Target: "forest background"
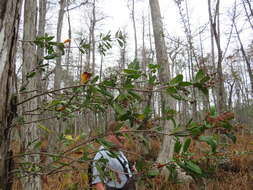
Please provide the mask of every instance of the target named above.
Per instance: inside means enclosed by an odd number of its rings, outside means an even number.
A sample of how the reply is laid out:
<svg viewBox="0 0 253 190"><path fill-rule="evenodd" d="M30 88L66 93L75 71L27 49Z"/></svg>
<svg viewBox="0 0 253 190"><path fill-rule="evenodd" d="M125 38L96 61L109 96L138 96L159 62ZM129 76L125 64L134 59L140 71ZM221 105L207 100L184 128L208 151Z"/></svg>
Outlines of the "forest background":
<svg viewBox="0 0 253 190"><path fill-rule="evenodd" d="M173 0L169 1L147 0L110 1L92 0L62 0L58 1L48 0L2 0L0 4L0 129L0 189L6 190L15 189L39 190L44 189L87 189L89 185L88 166L100 144L110 148L111 144L105 140L108 124L113 122L119 127L126 125L130 128L124 134L129 140L126 151L131 162L135 162L138 172L136 176L138 189L180 189L184 188L209 189L252 189L252 103L253 84L252 63L252 42L251 35L253 27L252 21L253 13L251 0L236 0L226 1L212 0L204 1ZM112 173L101 172L112 177L116 176Z"/></svg>

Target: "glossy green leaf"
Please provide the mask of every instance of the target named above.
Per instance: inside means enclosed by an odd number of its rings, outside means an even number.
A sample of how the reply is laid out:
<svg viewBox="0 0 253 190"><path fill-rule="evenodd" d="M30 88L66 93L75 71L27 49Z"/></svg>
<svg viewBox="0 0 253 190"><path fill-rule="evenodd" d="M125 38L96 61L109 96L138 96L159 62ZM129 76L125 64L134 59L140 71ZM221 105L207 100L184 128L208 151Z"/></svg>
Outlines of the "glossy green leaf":
<svg viewBox="0 0 253 190"><path fill-rule="evenodd" d="M189 138L185 140L183 147L183 152L187 152L190 146L191 142L191 138Z"/></svg>
<svg viewBox="0 0 253 190"><path fill-rule="evenodd" d="M33 71L26 74L26 76L27 80L28 78L32 78L37 74L35 73L37 72Z"/></svg>
<svg viewBox="0 0 253 190"><path fill-rule="evenodd" d="M202 174L202 171L200 167L191 161L187 160L189 161L185 161L185 167L190 170L190 171L200 175Z"/></svg>
<svg viewBox="0 0 253 190"><path fill-rule="evenodd" d="M193 85L192 84L191 82L181 81L183 82L179 82L178 86L184 87L189 86Z"/></svg>
<svg viewBox="0 0 253 190"><path fill-rule="evenodd" d="M216 152L217 144L217 143L216 139L212 136L201 136L200 135L199 140L205 142L210 146L211 146L212 152Z"/></svg>
<svg viewBox="0 0 253 190"><path fill-rule="evenodd" d="M174 78L171 80L170 80L169 84L172 85L178 84L179 83L183 81L183 76L184 75L180 74L178 75Z"/></svg>
<svg viewBox="0 0 253 190"><path fill-rule="evenodd" d="M199 70L196 75L195 77L195 81L200 82L205 76L204 72L202 71L204 70Z"/></svg>
<svg viewBox="0 0 253 190"><path fill-rule="evenodd" d="M46 56L43 58L47 60L53 59L57 57L57 54L50 54Z"/></svg>
<svg viewBox="0 0 253 190"><path fill-rule="evenodd" d="M182 146L181 141L180 143L179 139L177 139L174 146L174 153L178 153L179 154Z"/></svg>

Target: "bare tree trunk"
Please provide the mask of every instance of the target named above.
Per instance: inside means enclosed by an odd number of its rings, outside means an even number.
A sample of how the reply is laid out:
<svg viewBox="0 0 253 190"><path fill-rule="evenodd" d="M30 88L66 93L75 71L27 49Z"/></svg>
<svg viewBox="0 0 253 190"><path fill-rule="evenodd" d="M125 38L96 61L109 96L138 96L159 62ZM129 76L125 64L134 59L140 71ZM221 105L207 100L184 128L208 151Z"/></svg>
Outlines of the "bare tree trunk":
<svg viewBox="0 0 253 190"><path fill-rule="evenodd" d="M38 36L44 36L45 34L46 15L46 10L47 0L39 0L39 15L38 32ZM41 71L38 71L37 76L37 88L40 93L42 93L43 89L44 89L43 86L41 79L42 81L42 75ZM44 52L44 48L37 47L37 63L39 64L43 62ZM38 98L38 102L40 105L40 98Z"/></svg>
<svg viewBox="0 0 253 190"><path fill-rule="evenodd" d="M212 27L212 22L213 24L212 19L211 4L211 3L209 0L208 2L209 12L208 10L209 16L210 30L211 36L210 40L211 42L211 61L213 68L214 71L216 67L215 64L215 59L214 44L214 35ZM212 89L213 100L214 102L216 108L217 106L217 100L215 94L216 90L213 88Z"/></svg>
<svg viewBox="0 0 253 190"><path fill-rule="evenodd" d="M66 0L60 0L60 7L58 16L57 29L57 35L56 33L57 38L57 42L60 42L61 40L62 29L64 13L65 13L64 9L66 6ZM57 53L59 53L59 57L56 58L55 74L54 81L54 89L59 89L60 87L62 76L61 78L62 73L61 58L60 52Z"/></svg>
<svg viewBox="0 0 253 190"><path fill-rule="evenodd" d="M91 23L91 33L92 49L92 73L95 73L95 65L96 67L95 63L96 65L95 60L95 49L96 51L95 44L95 26L97 21L96 20L96 0L93 0L92 18Z"/></svg>
<svg viewBox="0 0 253 190"><path fill-rule="evenodd" d="M218 113L221 113L225 111L226 109L226 100L225 93L223 76L222 65L222 61L223 57L221 48L220 39L219 17L219 14L220 0L217 0L216 5L214 17L212 17L211 7L211 3L210 0L208 0L208 8L209 14L211 18L210 18L212 33L213 33L216 44L218 55L217 66L218 82L217 105L217 109Z"/></svg>
<svg viewBox="0 0 253 190"><path fill-rule="evenodd" d="M158 0L150 0L149 3L150 4L152 20L154 37L155 42L156 54L157 62L160 66L159 71L159 79L161 83L169 82L170 78L170 72L168 60L165 43L164 36L163 28L160 10L159 4ZM173 154L173 140L171 136L164 136L163 141L162 148L159 154L157 161L161 163L166 163L172 158ZM176 107L175 106L174 102L166 93L162 92L161 95L162 112L163 116L164 116L166 108L168 107L164 107L170 105L172 109ZM164 133L169 133L170 131L173 127L172 125L173 125L170 121L164 120L162 124L164 128Z"/></svg>
<svg viewBox="0 0 253 190"><path fill-rule="evenodd" d="M188 45L189 45L189 48L187 50L189 66L189 73L190 79L192 79L194 75L194 71L193 58L197 59L196 58L196 56L193 45L193 39L190 25L188 5L188 1L186 0L185 1L185 8L186 13L184 14L183 12L184 8L181 7L181 3L178 2L180 1L175 1L178 7L179 11L184 27L184 29ZM195 88L192 88L192 92L194 101L192 103L192 112L193 120L196 121L197 119L197 105L196 96L196 92Z"/></svg>
<svg viewBox="0 0 253 190"><path fill-rule="evenodd" d="M70 3L69 0L67 0L67 6L66 4L67 8L67 12L68 28L68 39L70 40L68 45L69 45L68 47L66 59L66 63L65 63L67 67L67 75L69 75L69 71L70 57L71 47L70 49L71 45L71 43L72 39L71 41L72 36L71 23L70 19L69 6ZM66 85L70 85L69 83Z"/></svg>
<svg viewBox="0 0 253 190"><path fill-rule="evenodd" d="M134 51L135 49L134 54L134 58L137 59L137 34L136 30L135 15L135 0L132 0L132 6L131 15L133 24L134 36L134 40L135 48Z"/></svg>
<svg viewBox="0 0 253 190"><path fill-rule="evenodd" d="M240 45L240 49L242 53L244 59L246 63L248 73L250 81L251 87L251 92L253 95L253 75L251 67L250 63L251 64L246 53L242 42L241 39L237 26L234 19L233 18L233 23L235 28L236 34Z"/></svg>
<svg viewBox="0 0 253 190"><path fill-rule="evenodd" d="M16 105L17 101L16 92L16 87L15 64L15 57L16 53L17 41L19 22L22 0L1 0L0 3L0 190L11 190L12 182L12 177L11 173L12 168L11 163L12 163L10 158L11 154L10 145L11 127L13 127L13 119L16 115L17 108Z"/></svg>
<svg viewBox="0 0 253 190"><path fill-rule="evenodd" d="M251 27L253 30L253 24L250 17L252 17L253 15L251 14L253 14L252 10L250 8L250 12L249 14L246 6L246 2L243 0L242 1L242 2L246 15L246 16ZM251 4L249 2L249 7L251 8Z"/></svg>
<svg viewBox="0 0 253 190"><path fill-rule="evenodd" d="M24 13L24 17L23 38L24 42L22 47L23 51L23 58L22 79L23 85L26 85L26 90L33 91L22 96L22 98L26 99L32 96L36 95L37 82L36 79L31 79L27 78L27 74L33 71L38 67L37 61L36 50L35 44L25 42L30 41L36 39L37 11L37 0L25 0ZM29 152L33 150L31 143L35 142L40 140L39 128L37 128L36 123L32 123L23 126L25 129L22 131L23 137L22 136L23 146L26 152ZM22 110L24 117L25 121L29 122L38 119L38 99L36 98L32 100L23 104L22 106ZM41 185L40 176L33 175L28 172L30 171L25 171L27 176L23 180L23 188L26 190L41 190ZM27 155L25 158L27 162L31 163L36 165L39 164L40 159L39 155ZM30 115L31 111L34 115Z"/></svg>

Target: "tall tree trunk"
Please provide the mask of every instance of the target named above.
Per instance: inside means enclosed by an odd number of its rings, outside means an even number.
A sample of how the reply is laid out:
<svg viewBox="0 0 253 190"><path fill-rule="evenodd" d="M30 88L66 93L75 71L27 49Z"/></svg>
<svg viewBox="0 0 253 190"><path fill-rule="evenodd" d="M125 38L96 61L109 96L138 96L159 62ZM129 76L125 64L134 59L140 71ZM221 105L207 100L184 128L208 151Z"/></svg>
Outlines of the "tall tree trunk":
<svg viewBox="0 0 253 190"><path fill-rule="evenodd" d="M131 14L133 26L134 34L134 42L135 46L134 51L134 58L137 59L137 34L136 29L135 14L135 0L132 0L132 7Z"/></svg>
<svg viewBox="0 0 253 190"><path fill-rule="evenodd" d="M248 21L251 27L252 30L253 28L253 24L251 20L251 18L253 15L252 16L253 13L251 11L253 10L250 10L250 13L248 13L248 10L246 6L246 2L243 0L242 1L242 2L246 15ZM249 4L251 8L251 4L249 2Z"/></svg>
<svg viewBox="0 0 253 190"><path fill-rule="evenodd" d="M11 190L12 182L11 173L11 162L10 155L11 157L10 142L11 128L13 124L13 119L15 116L17 108L16 105L16 88L15 65L15 58L16 52L18 31L20 14L22 0L1 0L0 3L0 190Z"/></svg>
<svg viewBox="0 0 253 190"><path fill-rule="evenodd" d="M235 28L236 34L240 45L240 49L242 53L242 55L246 63L248 73L250 81L251 87L251 92L253 95L253 75L251 67L251 64L249 59L247 55L242 42L241 39L237 26L234 19L233 18L233 23Z"/></svg>
<svg viewBox="0 0 253 190"><path fill-rule="evenodd" d="M39 0L39 15L38 32L38 36L44 36L45 34L46 16L46 10L47 0ZM43 87L42 78L42 72L40 71L38 71L37 76L37 89L41 94L45 87ZM43 62L44 52L44 48L37 47L37 60L38 64L42 63ZM38 102L40 105L40 98L38 98Z"/></svg>
<svg viewBox="0 0 253 190"><path fill-rule="evenodd" d="M95 73L95 49L96 51L95 44L95 26L97 21L96 20L96 0L93 0L92 18L91 23L91 33L92 49L92 73Z"/></svg>
<svg viewBox="0 0 253 190"><path fill-rule="evenodd" d="M57 38L57 42L60 42L61 40L62 29L64 14L65 13L64 9L66 6L66 0L60 0L60 7L58 16L57 29L57 35L56 33ZM58 59L57 57L56 60L55 72L54 83L54 89L59 89L60 87L62 76L61 78L62 73L61 58L61 56L59 55ZM60 51L58 53L60 54Z"/></svg>
<svg viewBox="0 0 253 190"><path fill-rule="evenodd" d="M68 38L70 41L68 45L68 47L66 57L66 63L65 63L67 67L67 74L69 77L70 72L69 74L69 70L70 58L71 48L72 34L71 23L69 9L69 4L70 4L69 0L67 0L67 12L68 28ZM71 85L70 84L71 81L69 81L70 79L68 76L68 82L70 82L67 85Z"/></svg>
<svg viewBox="0 0 253 190"><path fill-rule="evenodd" d="M160 66L159 71L159 79L161 83L165 83L169 81L170 79L170 71L166 49L164 37L163 27L160 10L159 4L158 0L149 0L150 7L151 11L152 20L155 45L157 62ZM161 163L166 163L172 158L173 154L173 140L171 136L164 136L161 150L158 157L157 161ZM170 109L171 108L175 108L175 106L174 102L166 93L162 92L161 95L162 112L163 116L164 116L166 108L169 108L165 106L171 105ZM162 124L162 125L164 129L164 133L169 133L172 128L173 128L173 124L170 121L164 120Z"/></svg>
<svg viewBox="0 0 253 190"><path fill-rule="evenodd" d="M36 38L37 12L37 0L25 0L24 9L24 17L23 34L23 38L24 42L22 47L23 51L23 56L22 79L22 83L26 86L26 90L33 92L27 93L21 97L26 99L36 95L37 81L34 79L27 78L27 74L35 70L38 73L38 68L35 44L27 43L27 41L31 41ZM26 152L30 153L33 149L31 143L39 140L40 135L39 133L39 129L36 125L36 123L30 123L32 124L27 124L23 126L25 130L22 130L22 136L23 146ZM39 99L35 98L27 102L22 105L22 110L24 117L24 121L29 122L38 119L38 100ZM25 171L27 176L23 180L23 188L26 190L41 190L41 185L40 177L29 173L29 171ZM40 159L39 155L27 155L25 158L26 161L35 165L35 166L39 164ZM33 115L28 114L33 112Z"/></svg>
<svg viewBox="0 0 253 190"><path fill-rule="evenodd" d="M211 4L210 0L208 0L208 8L209 14L211 18L210 18L212 33L213 33L216 44L218 54L217 67L218 81L217 88L217 109L218 113L221 113L225 111L226 109L226 101L225 92L223 75L222 62L223 57L221 48L220 37L220 31L219 14L220 0L217 0L216 5L215 12L214 16L212 16L211 9Z"/></svg>

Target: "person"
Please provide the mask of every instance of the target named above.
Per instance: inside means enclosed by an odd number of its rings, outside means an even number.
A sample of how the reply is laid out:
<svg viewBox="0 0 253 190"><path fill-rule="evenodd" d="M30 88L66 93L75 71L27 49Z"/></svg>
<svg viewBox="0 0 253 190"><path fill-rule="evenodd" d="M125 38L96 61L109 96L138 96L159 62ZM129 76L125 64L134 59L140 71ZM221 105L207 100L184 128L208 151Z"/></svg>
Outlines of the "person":
<svg viewBox="0 0 253 190"><path fill-rule="evenodd" d="M121 133L115 133L115 129L118 124L114 123L110 125L109 124L108 135L105 137L107 142L111 144L109 149L101 145L93 160L92 167L92 183L93 187L97 190L117 190L115 189L122 190L135 190L135 183L133 179L133 176L129 162L127 158L121 150L123 150L126 139L124 135L124 131L128 130L125 126L118 131Z"/></svg>

